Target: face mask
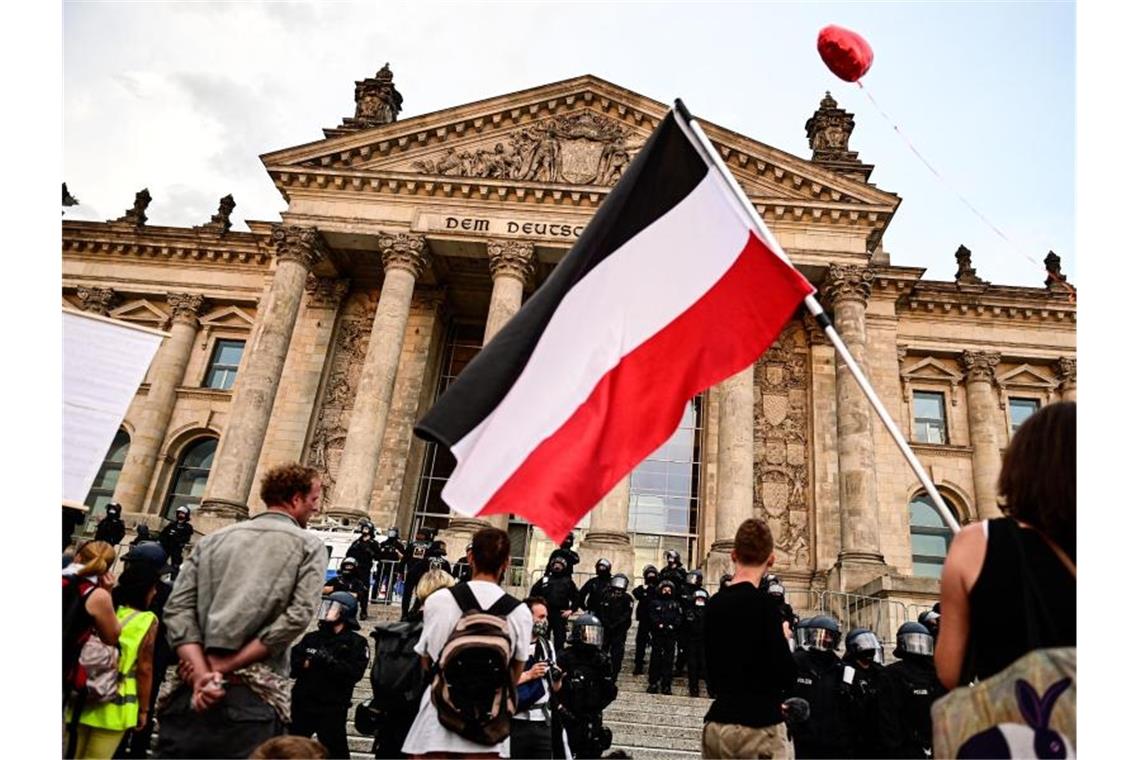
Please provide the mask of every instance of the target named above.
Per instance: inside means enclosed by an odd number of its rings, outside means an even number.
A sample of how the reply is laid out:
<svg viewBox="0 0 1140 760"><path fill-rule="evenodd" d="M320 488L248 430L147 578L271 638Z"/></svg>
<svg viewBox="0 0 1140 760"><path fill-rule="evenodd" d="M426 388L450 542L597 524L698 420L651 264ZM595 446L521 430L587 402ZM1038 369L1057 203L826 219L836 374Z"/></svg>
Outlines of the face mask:
<svg viewBox="0 0 1140 760"><path fill-rule="evenodd" d="M701 599L694 600L695 607L701 607L705 606L705 600Z"/></svg>
<svg viewBox="0 0 1140 760"><path fill-rule="evenodd" d="M534 621L532 632L534 637L539 638L546 638L549 634L550 630L549 621L546 619Z"/></svg>

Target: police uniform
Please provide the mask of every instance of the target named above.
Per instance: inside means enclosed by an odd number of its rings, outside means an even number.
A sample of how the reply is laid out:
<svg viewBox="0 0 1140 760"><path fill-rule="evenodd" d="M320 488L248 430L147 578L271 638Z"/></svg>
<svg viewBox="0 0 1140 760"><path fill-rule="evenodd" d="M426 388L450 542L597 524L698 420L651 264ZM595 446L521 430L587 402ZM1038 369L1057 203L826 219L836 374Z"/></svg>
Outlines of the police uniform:
<svg viewBox="0 0 1140 760"><path fill-rule="evenodd" d="M367 608L373 563L380 558L380 550L379 545L372 536L366 539L363 535L352 542L346 552L346 556L355 559L357 563L356 576L365 589L365 593L360 597L360 607L359 614L361 619L367 619Z"/></svg>
<svg viewBox="0 0 1140 760"><path fill-rule="evenodd" d="M557 574L549 571L533 585L530 591L530 596L543 598L547 603L552 637L556 652L562 652L565 646L566 634L566 621L561 612L573 609L578 595L578 590L571 577L568 568Z"/></svg>
<svg viewBox="0 0 1140 760"><path fill-rule="evenodd" d="M404 544L395 536L390 536L378 544L378 559L380 564L373 583L373 599L383 597L385 602L391 599L396 581L397 571L406 551Z"/></svg>
<svg viewBox="0 0 1140 760"><path fill-rule="evenodd" d="M409 607L415 596L415 587L419 580L428 568L429 554L432 544L426 540L416 539L409 544L403 559L404 590L401 602L402 610L402 619L407 620Z"/></svg>
<svg viewBox="0 0 1140 760"><path fill-rule="evenodd" d="M883 669L879 701L879 726L886 756L897 758L924 758L932 747L931 704L946 692L938 680L932 659L928 657L903 655L903 658Z"/></svg>
<svg viewBox="0 0 1140 760"><path fill-rule="evenodd" d="M94 540L99 541L105 541L113 547L117 548L124 538L126 529L125 524L119 516L108 513L98 524L95 531Z"/></svg>
<svg viewBox="0 0 1140 760"><path fill-rule="evenodd" d="M832 651L808 651L798 650L792 654L797 673L791 696L804 699L810 704L810 714L807 720L791 726L790 731L795 747L795 758L848 758L852 755L845 714L840 703L840 685L842 677L842 662Z"/></svg>
<svg viewBox="0 0 1140 760"><path fill-rule="evenodd" d="M315 734L328 751L330 758L349 758L346 727L354 686L363 676L368 667L369 653L367 640L346 626L338 633L331 628L323 627L304 636L291 652L291 674L296 680L292 693L290 734L309 737Z"/></svg>
<svg viewBox="0 0 1140 760"><path fill-rule="evenodd" d="M649 580L634 589L632 593L637 603L635 618L639 624L635 640L634 675L640 675L644 670L645 650L650 641L650 625L648 621L648 612L650 604L655 595L657 576L655 572Z"/></svg>
<svg viewBox="0 0 1140 760"><path fill-rule="evenodd" d="M189 519L185 521L175 521L167 524L160 533L158 541L167 554L169 564L177 569L182 563L184 549L190 541L193 535L193 529Z"/></svg>
<svg viewBox="0 0 1140 760"><path fill-rule="evenodd" d="M705 605L707 601L707 596L701 597L705 600L699 606L696 602L698 596L694 595L684 610L684 618L682 636L685 642L685 649L687 661L689 696L699 696L699 684L701 679L706 677L704 636L705 630Z"/></svg>
<svg viewBox="0 0 1140 760"><path fill-rule="evenodd" d="M559 658L559 666L563 672L560 688L556 693L559 717L574 758L600 758L612 741L611 731L604 727L602 712L617 696L618 691L607 656L596 647L576 642L570 645Z"/></svg>
<svg viewBox="0 0 1140 760"><path fill-rule="evenodd" d="M340 591L344 591L352 594L357 600L359 606L357 610L364 610L363 601L368 594L368 589L360 579L355 575L344 573L340 573L325 584L325 593L328 594Z"/></svg>
<svg viewBox="0 0 1140 760"><path fill-rule="evenodd" d="M651 634L651 650L649 670L649 693L655 693L659 690L664 694L671 694L674 662L676 651L676 644L683 618L681 607L676 598L663 594L660 587L666 582L664 578L659 586L657 596L652 600L648 613L648 618Z"/></svg>
<svg viewBox="0 0 1140 760"><path fill-rule="evenodd" d="M877 662L871 661L864 667L845 655L840 686L840 701L844 711L850 739L853 758L867 759L887 757L887 752L882 740L879 724L879 694L884 667Z"/></svg>
<svg viewBox="0 0 1140 760"><path fill-rule="evenodd" d="M604 647L608 654L613 676L616 678L621 668L628 631L632 623L633 609L633 598L624 589L609 585L595 595L599 598L597 615L603 624L604 632Z"/></svg>

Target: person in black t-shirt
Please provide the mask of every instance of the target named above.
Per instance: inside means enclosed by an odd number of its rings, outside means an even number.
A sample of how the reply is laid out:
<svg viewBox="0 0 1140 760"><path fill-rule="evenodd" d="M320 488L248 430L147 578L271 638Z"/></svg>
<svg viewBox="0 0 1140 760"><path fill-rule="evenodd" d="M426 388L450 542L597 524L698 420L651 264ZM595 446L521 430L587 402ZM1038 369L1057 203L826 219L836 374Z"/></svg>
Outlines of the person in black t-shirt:
<svg viewBox="0 0 1140 760"><path fill-rule="evenodd" d="M759 757L788 758L790 751L782 700L794 682L795 670L776 600L759 589L761 579L775 560L772 534L766 522L750 517L736 531L731 557L736 568L732 582L710 599L706 608L704 641L708 690L714 701L706 715L702 741L702 755L706 757Z"/></svg>

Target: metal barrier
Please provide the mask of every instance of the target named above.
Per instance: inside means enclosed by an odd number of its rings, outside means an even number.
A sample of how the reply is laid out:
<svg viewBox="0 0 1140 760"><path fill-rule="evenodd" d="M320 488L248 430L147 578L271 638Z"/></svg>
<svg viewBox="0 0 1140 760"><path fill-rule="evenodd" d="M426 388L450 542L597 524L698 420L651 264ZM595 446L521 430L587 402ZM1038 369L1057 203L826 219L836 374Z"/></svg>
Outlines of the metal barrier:
<svg viewBox="0 0 1140 760"><path fill-rule="evenodd" d="M404 579L398 571L399 564L398 560L383 560L376 563L376 568L372 574L370 594L370 604L388 605L401 602L404 591Z"/></svg>
<svg viewBox="0 0 1140 760"><path fill-rule="evenodd" d="M844 632L859 627L870 629L883 643L888 650L893 648L895 633L898 627L909 619L907 606L902 601L829 590L825 590L818 593L819 598L818 609L838 619Z"/></svg>

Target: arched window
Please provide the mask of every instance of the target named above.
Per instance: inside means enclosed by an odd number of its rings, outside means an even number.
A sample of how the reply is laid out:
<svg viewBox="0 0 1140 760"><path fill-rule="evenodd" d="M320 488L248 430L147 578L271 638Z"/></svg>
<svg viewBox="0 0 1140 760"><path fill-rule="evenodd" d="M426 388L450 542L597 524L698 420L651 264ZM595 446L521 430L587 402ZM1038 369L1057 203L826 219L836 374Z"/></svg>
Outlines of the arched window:
<svg viewBox="0 0 1140 760"><path fill-rule="evenodd" d="M176 467L167 496L164 514L169 519L173 519L174 511L181 505L199 503L204 492L217 444L217 438L201 438L192 442L185 447Z"/></svg>
<svg viewBox="0 0 1140 760"><path fill-rule="evenodd" d="M909 515L912 555L915 576L922 577L940 578L952 534L951 530L934 506L928 494L920 493L909 503Z"/></svg>
<svg viewBox="0 0 1140 760"><path fill-rule="evenodd" d="M130 438L126 431L120 429L116 434L89 492L84 504L90 508L88 520L97 519L103 512L105 507L112 499L119 475L124 465L126 454L130 444Z"/></svg>

